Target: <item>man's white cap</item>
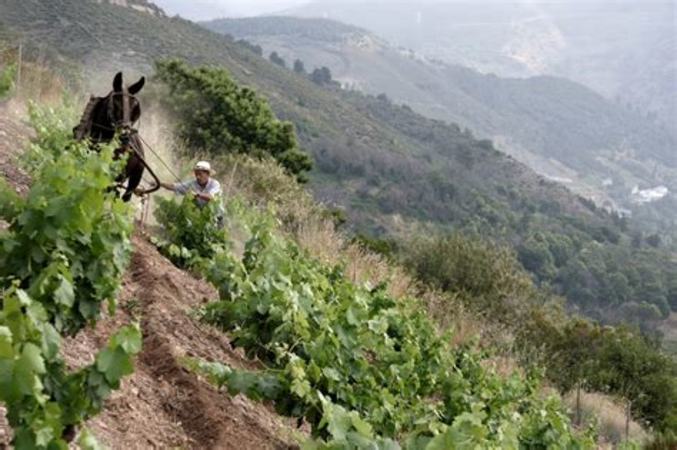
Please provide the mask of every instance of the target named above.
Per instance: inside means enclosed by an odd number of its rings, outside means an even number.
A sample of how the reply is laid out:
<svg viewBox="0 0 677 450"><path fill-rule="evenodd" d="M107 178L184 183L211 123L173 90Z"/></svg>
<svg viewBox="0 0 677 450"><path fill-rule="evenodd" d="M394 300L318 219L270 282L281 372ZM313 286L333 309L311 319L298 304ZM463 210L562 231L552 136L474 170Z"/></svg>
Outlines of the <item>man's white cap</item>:
<svg viewBox="0 0 677 450"><path fill-rule="evenodd" d="M210 173L212 173L212 171L210 163L206 161L200 161L195 164L194 169L196 171L206 171Z"/></svg>

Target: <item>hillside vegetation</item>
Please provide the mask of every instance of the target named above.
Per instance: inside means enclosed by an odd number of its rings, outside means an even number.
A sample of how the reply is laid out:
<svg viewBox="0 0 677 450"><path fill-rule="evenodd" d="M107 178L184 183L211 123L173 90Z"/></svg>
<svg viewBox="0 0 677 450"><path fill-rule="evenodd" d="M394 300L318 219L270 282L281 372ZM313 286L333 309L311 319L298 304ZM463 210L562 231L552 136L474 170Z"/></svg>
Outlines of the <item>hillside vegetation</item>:
<svg viewBox="0 0 677 450"><path fill-rule="evenodd" d="M323 19L304 19L288 17L262 17L243 19L222 19L204 23L208 29L229 34L238 39L246 39L259 46L264 56L273 51L289 64L296 60L302 61L307 72L326 65L331 71L333 78L345 86L374 95L384 94L398 103L403 102L427 117L454 122L470 129L479 136L494 139L500 149L512 155L543 175L566 183L568 187L606 207L630 211L641 218L649 228L674 238L676 230L672 224L675 195L669 194L657 204L638 203L632 188L647 189L662 185L676 193L677 160L673 149L677 142L674 134L650 118L604 97L584 86L561 78L543 76L528 78L501 78L491 74L485 74L448 62L430 61L417 54L393 46L367 31ZM313 31L323 26L333 31L322 36ZM665 220L656 220L652 214L660 213Z"/></svg>
<svg viewBox="0 0 677 450"><path fill-rule="evenodd" d="M586 449L592 444L590 437L574 435L557 397L541 395L536 375L523 380L516 373L509 382L480 364L484 354L467 348L452 350L418 304L388 296L385 287L374 289L353 284L339 266L329 267L307 255L280 234L273 216L232 200L228 216L231 230L242 227L248 235L241 264L221 230L208 227L214 209L197 210L188 196L179 208L170 201L160 204L160 217L167 230L183 231L172 244L184 247L178 254L191 255L188 266L202 273L222 291L223 298L202 308L203 319L230 331L237 322L240 332L231 333L231 344L245 348L265 368L257 372L186 359L184 365L228 385L231 393L242 392L253 398L275 400L279 412L308 420L316 439L303 444L307 448L400 448L423 449L491 443L516 448L521 441L535 445L575 445ZM87 367L70 373L61 353L59 333L77 340L101 317L100 302L107 298L111 316L130 254L131 210L108 189L121 165L112 161L112 145L97 153L73 141L65 111L34 108L31 114L36 134L25 156L35 180L24 199L3 183L0 193L0 210L9 227L2 235L3 308L0 318L3 401L13 433L12 445L19 449L66 448L78 433L80 448L98 448L96 437L79 427L104 407L104 400L134 368L131 357L142 350L142 336L137 325L121 329ZM271 286L270 297L242 289ZM253 308L239 318L227 317L248 303ZM258 305L258 299L273 298L280 304ZM197 214L205 217L204 227L195 227ZM330 367L337 351L341 352L340 364ZM422 419L443 416L427 426ZM251 130L251 121L241 120L241 126ZM268 323L269 330L257 329L260 323ZM248 332L244 332L247 316L251 319ZM263 310L273 314L262 321ZM371 322L367 331L359 324ZM313 338L311 330L323 332Z"/></svg>
<svg viewBox="0 0 677 450"><path fill-rule="evenodd" d="M677 404L676 365L669 357L661 354L654 343L625 328L607 328L564 314L557 307L558 301L547 290L536 288L511 250L456 233L452 237L433 239L420 238L412 242L398 242L404 261L422 282L445 293L428 312L444 326L449 326L449 318L458 312L459 304L451 299L459 299L493 327L504 328L512 337L504 337L500 345L519 348L510 352L529 369L545 366L550 381L564 393L582 386L626 398L633 412L658 429L670 429L675 420L674 409ZM256 281L245 278L237 282L238 263L229 257L223 260L219 247L230 248L218 233L207 225L194 232L190 224L208 224L207 211L199 212L185 200L182 205L163 203L158 217L167 230L167 241L159 244L176 263L183 267L198 267L236 306L223 303L217 311L207 311L204 318L236 334L243 332L242 344L264 361L272 356L259 353L261 335L275 334L281 329L276 326L273 331L260 331L259 322L246 316L247 307L261 314L273 306L259 304L259 295L271 281L261 281L265 285L253 290L246 307L233 297L245 294ZM301 230L309 223L323 217L322 211L305 205L306 216L294 217L305 196L300 192L290 193L280 187L289 184L278 178L276 183L264 183L257 196L279 198L298 197L293 201L276 202L287 229L299 240L302 249L310 244L304 242L309 236ZM231 84L223 71L188 68L184 63L159 64L163 77L171 82L175 75L200 74L214 86ZM305 266L304 273L323 263L318 259L310 262L297 258L296 250L292 249L291 262L277 262L266 269L271 277L276 271L295 270L297 265ZM243 163L233 153L222 152L215 155L217 164L228 161L224 167L233 166L232 173ZM213 366L201 367L225 384L230 383L230 371ZM247 108L241 120L227 126L236 131L241 123L253 123L250 119L257 116L256 108ZM260 229L268 220L265 215L246 219L246 227ZM253 391L250 395L277 398L281 393L275 388L271 391ZM261 176L250 167L245 177L253 177L251 184L261 186ZM274 237L268 237L254 247L267 246ZM279 312L298 309L295 303L281 308ZM229 217L239 217L243 212L236 210L229 213ZM271 293L263 298L277 299L280 293ZM243 264L247 265L247 244ZM290 415L287 405L281 411ZM294 279L293 272L284 279ZM586 350L581 342L591 344ZM249 230L255 236L261 231ZM270 256L279 255L279 249ZM294 330L303 326L304 320ZM248 320L253 321L243 329Z"/></svg>
<svg viewBox="0 0 677 450"><path fill-rule="evenodd" d="M325 219L323 207L311 204L298 211L293 207L311 199L270 161L257 162L223 152L214 163L226 162L219 172L232 174L241 166L251 189L260 193L254 199L242 201L233 196L229 204L227 235L208 225L212 219L210 209L198 211L187 198L183 203L161 202L159 218L169 233L169 241L155 241L178 264L203 274L219 289L221 298L202 305L195 315L227 332L234 344L259 361L244 368L221 356L205 357L204 344L219 338L211 334L189 348L191 358L178 358L186 366L234 392L270 401L280 413L304 420L310 426L314 440L303 443L306 448L395 448L428 449L496 445L506 447L591 448L593 431L574 431L557 396L543 392L539 364L525 362L522 370L499 371L495 359L504 356L494 341L480 344L435 321L427 303L435 293L416 293L415 282L395 295L391 281L402 283L402 274L393 267L364 285L351 268L349 248L334 242L333 263L314 255L308 247L312 228ZM28 273L41 283L35 290L51 315L54 307L65 320L56 321L55 328L70 335L82 330L82 319L98 318L98 309L84 306L117 288L130 236L114 232L127 221L115 219L119 202L104 192L117 169L104 167L95 155L71 142L70 120L51 110L34 110L33 117L37 134L28 156L37 177L26 204L9 189L2 195L2 215L16 224L3 237L5 250L17 253L7 259L6 275L31 288L35 280L21 278ZM658 428L670 427L673 402L669 360L657 358L654 349L629 333L626 343L637 343L639 350L627 353L630 366L641 371L622 372L612 356L597 362L621 383L632 378L637 390L622 393L636 400L632 411ZM533 286L514 259L501 266L508 272L467 271L461 279L468 284L462 301L472 304L499 295L486 306L531 311L531 299L524 297ZM162 356L164 367L155 367L156 379L181 385L196 396L192 413L213 404L204 399L207 391L185 373L176 376L171 324L161 328L164 335L158 335L158 317L153 318L144 289L139 289L140 300L125 303L126 312L143 310L144 344ZM127 356L140 350L140 336L130 330L129 335L114 338L102 357L96 356L96 368L115 388L120 376L132 370ZM40 428L44 422L22 415L37 439L36 447L45 447L45 439L68 440L74 426L101 408L101 403L95 395L91 407L85 404L87 414L68 421L64 430L50 421L50 429ZM471 244L467 256L452 248L447 254L457 254L457 269L477 256L475 270L509 258L510 252L483 251ZM178 63L163 66L170 73L201 73L217 85L233 83L223 71L205 72ZM255 141L253 123L260 109L240 107L230 127L242 126ZM196 332L185 311L173 311L174 315L160 316L182 331ZM449 296L437 296L438 311L448 318L464 312ZM78 376L69 383L69 392L87 391L86 401L92 398L87 388L99 378ZM224 442L216 428L197 438L198 446ZM542 327L544 334L530 342L558 342L558 330ZM50 266L47 274L24 270L25 259ZM73 310L66 278L77 287L78 308ZM89 281L98 279L100 269L117 275L91 287ZM652 358L652 378L646 375L639 357ZM174 411L181 427L190 427L190 415ZM173 398L179 402L164 407L173 410L191 407L189 401ZM154 270L136 262L134 278ZM94 446L90 435L82 433L82 446ZM77 173L75 162L84 162L90 170ZM152 356L146 352L140 363L152 366ZM47 398L67 399L47 388ZM111 204L104 225L99 215ZM504 299L504 288L518 296ZM38 244L36 250L24 254L23 249ZM11 393L20 380L9 380ZM92 251L102 258L90 263ZM268 199L278 200L278 213ZM228 94L238 96L239 89L230 89ZM17 355L2 353L11 362ZM145 386L144 395L156 386ZM371 259L372 271L379 259ZM70 233L78 237L71 244ZM48 370L48 378L58 371Z"/></svg>
<svg viewBox="0 0 677 450"><path fill-rule="evenodd" d="M630 319L649 330L675 307L675 266L666 253L627 231L627 222L605 213L560 186L537 176L533 171L496 151L490 141L478 140L458 126L424 118L407 107L397 106L388 100L319 86L299 75L268 62L243 45L178 18L166 19L107 4L66 0L55 3L11 0L0 5L2 23L24 37L29 52L46 45L71 59L94 63L103 68L125 64L150 72L149 64L156 58L169 56L226 67L234 79L254 88L267 98L280 119L294 123L301 146L313 155L317 167L310 175L310 185L317 198L345 209L353 227L373 235L463 229L500 239L519 250L520 259L539 281L550 284L584 312L611 321Z"/></svg>

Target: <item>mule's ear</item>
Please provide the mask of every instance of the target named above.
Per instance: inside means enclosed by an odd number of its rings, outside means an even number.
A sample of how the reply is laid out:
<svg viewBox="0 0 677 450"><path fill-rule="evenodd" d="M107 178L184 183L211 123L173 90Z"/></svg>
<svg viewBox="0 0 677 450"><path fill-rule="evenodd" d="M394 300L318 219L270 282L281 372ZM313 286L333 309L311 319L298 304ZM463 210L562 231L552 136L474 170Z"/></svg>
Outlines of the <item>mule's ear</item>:
<svg viewBox="0 0 677 450"><path fill-rule="evenodd" d="M128 92L132 95L134 95L138 93L143 87L145 83L145 77L141 77L139 81L132 85L128 88Z"/></svg>
<svg viewBox="0 0 677 450"><path fill-rule="evenodd" d="M115 76L113 82L113 91L116 92L122 92L123 88L123 76L122 72L118 72Z"/></svg>

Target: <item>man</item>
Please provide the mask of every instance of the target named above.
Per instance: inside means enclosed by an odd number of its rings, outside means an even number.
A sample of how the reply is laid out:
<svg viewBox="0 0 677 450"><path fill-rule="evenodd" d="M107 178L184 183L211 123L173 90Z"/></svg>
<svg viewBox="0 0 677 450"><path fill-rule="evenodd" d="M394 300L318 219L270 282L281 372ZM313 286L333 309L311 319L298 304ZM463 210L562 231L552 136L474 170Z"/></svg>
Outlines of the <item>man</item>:
<svg viewBox="0 0 677 450"><path fill-rule="evenodd" d="M220 199L222 193L220 183L215 179L210 177L213 173L210 163L206 161L199 161L194 167L194 171L195 179L179 183L167 183L161 182L160 185L164 188L181 195L192 193L198 206L202 207L213 201L218 202L217 215L217 220L220 228L222 226L224 211Z"/></svg>

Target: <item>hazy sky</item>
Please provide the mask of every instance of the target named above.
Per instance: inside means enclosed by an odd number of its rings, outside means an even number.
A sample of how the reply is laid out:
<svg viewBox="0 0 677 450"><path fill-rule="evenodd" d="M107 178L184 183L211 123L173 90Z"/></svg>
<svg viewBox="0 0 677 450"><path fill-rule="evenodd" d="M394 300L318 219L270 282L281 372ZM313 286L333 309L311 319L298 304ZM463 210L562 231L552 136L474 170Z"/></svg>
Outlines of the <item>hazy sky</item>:
<svg viewBox="0 0 677 450"><path fill-rule="evenodd" d="M219 17L249 16L275 12L306 3L310 0L155 0L154 3L161 7L170 15L178 14L185 18L195 20L202 20Z"/></svg>
<svg viewBox="0 0 677 450"><path fill-rule="evenodd" d="M286 9L317 1L309 0L152 0L170 15L178 14L185 18L193 20L204 20L222 17L239 17L273 13L282 11ZM557 0L398 0L402 3L440 3L466 1L480 1L486 3L537 3ZM598 3L612 3L624 0L594 0ZM369 0L373 2L381 2L386 4L393 0ZM589 0L559 0L567 2L586 2ZM333 0L358 3L362 0ZM677 0L668 0L668 2L677 3ZM648 0L634 0L640 3ZM652 0L664 2L664 0Z"/></svg>

